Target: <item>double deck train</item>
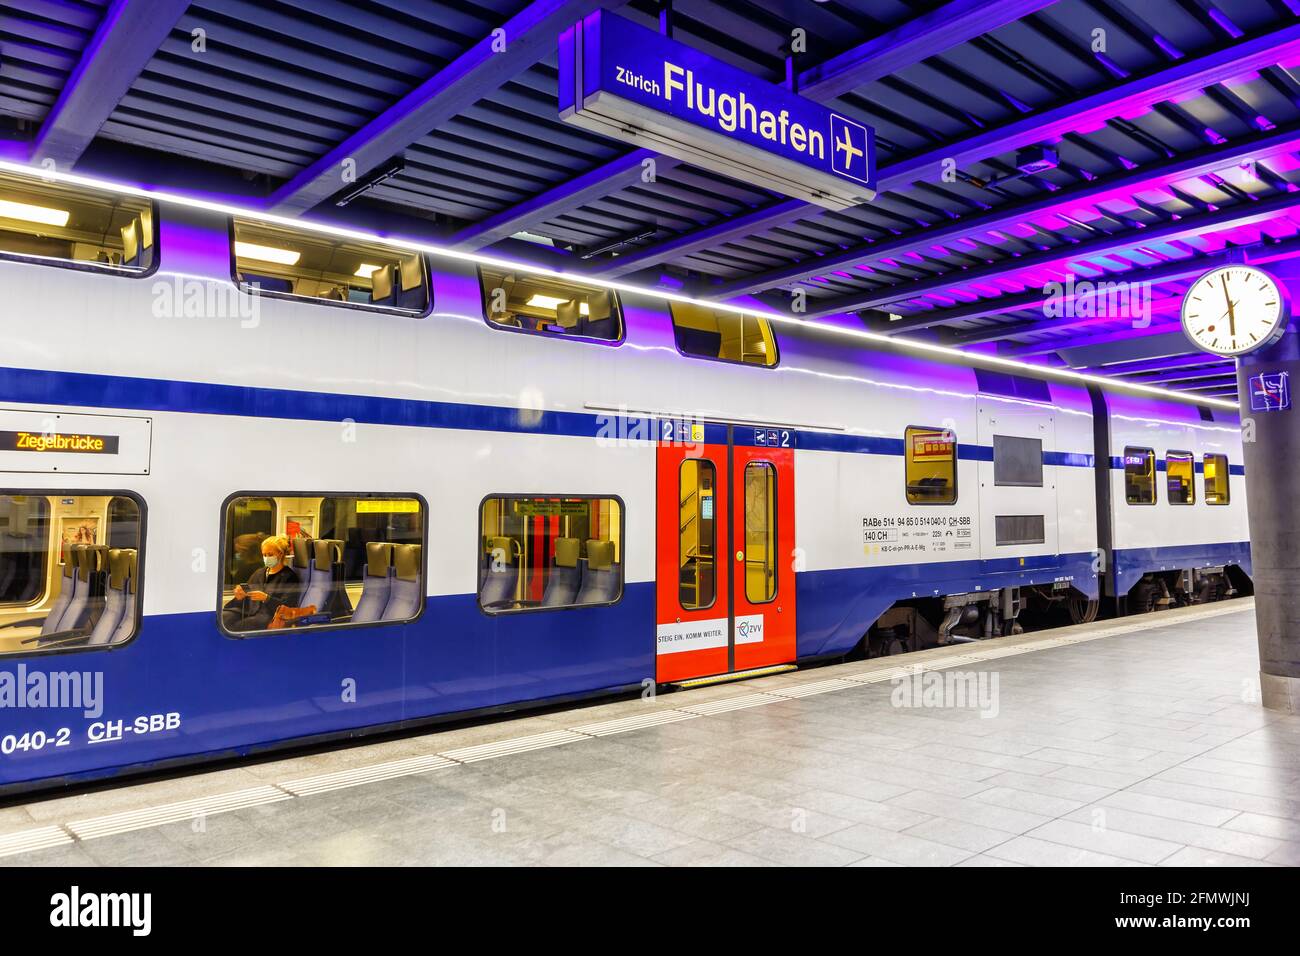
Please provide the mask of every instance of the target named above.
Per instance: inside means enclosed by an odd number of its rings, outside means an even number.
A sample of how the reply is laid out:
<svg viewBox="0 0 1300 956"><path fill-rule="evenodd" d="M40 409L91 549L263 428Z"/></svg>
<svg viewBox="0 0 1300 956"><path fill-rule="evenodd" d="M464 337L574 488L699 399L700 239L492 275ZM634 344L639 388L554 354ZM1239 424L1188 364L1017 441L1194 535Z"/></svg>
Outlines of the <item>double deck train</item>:
<svg viewBox="0 0 1300 956"><path fill-rule="evenodd" d="M1250 565L1239 422L1234 407L867 336L855 318L810 322L625 287L74 177L41 177L7 166L0 181L0 707L0 789L26 789L557 701L1012 633L1024 613L1059 611L1086 622L1108 603L1122 612L1216 599L1249 587Z"/></svg>

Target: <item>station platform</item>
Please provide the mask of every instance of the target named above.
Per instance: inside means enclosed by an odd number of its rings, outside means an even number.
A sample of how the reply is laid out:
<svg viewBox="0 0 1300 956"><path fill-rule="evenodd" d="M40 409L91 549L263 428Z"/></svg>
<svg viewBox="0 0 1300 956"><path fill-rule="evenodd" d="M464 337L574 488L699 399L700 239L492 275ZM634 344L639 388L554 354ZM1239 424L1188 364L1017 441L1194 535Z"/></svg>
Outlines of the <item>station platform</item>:
<svg viewBox="0 0 1300 956"><path fill-rule="evenodd" d="M1246 599L730 683L433 731L424 734L0 807L0 865L664 865L989 866L1300 865L1300 720L1260 708L1253 601Z"/></svg>

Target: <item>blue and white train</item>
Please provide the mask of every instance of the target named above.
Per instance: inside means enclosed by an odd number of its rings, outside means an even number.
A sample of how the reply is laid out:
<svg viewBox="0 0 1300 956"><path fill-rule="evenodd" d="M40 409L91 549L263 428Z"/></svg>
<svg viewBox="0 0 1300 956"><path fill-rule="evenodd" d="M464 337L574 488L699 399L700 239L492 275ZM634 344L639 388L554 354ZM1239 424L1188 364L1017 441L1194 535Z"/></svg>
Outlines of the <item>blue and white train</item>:
<svg viewBox="0 0 1300 956"><path fill-rule="evenodd" d="M33 788L621 691L1013 633L1022 610L1058 607L1085 622L1108 600L1122 611L1217 599L1249 587L1250 565L1239 422L1234 408L867 336L855 319L808 323L570 277L71 177L44 181L11 168L1 175L0 246L0 790Z"/></svg>

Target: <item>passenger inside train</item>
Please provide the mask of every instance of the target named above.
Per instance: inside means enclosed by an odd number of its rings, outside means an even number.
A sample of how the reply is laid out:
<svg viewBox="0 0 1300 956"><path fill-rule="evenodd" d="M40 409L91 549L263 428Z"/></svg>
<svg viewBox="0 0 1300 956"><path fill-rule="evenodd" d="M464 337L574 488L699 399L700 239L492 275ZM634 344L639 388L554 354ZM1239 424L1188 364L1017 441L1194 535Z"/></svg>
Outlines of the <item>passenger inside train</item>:
<svg viewBox="0 0 1300 956"><path fill-rule="evenodd" d="M338 240L234 218L234 279L246 290L331 303L417 315L426 314L431 306L430 286L425 261L417 251L405 255L391 248L363 242Z"/></svg>
<svg viewBox="0 0 1300 956"><path fill-rule="evenodd" d="M127 496L90 496L75 493L48 495L0 495L0 654L29 654L40 651L115 645L128 641L135 633L138 618L141 512L138 502Z"/></svg>
<svg viewBox="0 0 1300 956"><path fill-rule="evenodd" d="M45 262L52 260L82 267L116 272L145 273L152 268L157 246L152 205L146 200L55 183L38 183L0 173L0 253Z"/></svg>
<svg viewBox="0 0 1300 956"><path fill-rule="evenodd" d="M408 621L418 616L424 604L423 566L424 506L421 500L407 497L287 495L236 497L226 505L221 624L233 636L317 627ZM283 573L288 584L278 594L263 581ZM249 549L258 546L258 565L249 574ZM258 596L262 590L272 602Z"/></svg>
<svg viewBox="0 0 1300 956"><path fill-rule="evenodd" d="M481 555L479 571L479 604L489 614L609 604L619 601L623 588L622 507L618 498L495 496L486 499L480 507Z"/></svg>

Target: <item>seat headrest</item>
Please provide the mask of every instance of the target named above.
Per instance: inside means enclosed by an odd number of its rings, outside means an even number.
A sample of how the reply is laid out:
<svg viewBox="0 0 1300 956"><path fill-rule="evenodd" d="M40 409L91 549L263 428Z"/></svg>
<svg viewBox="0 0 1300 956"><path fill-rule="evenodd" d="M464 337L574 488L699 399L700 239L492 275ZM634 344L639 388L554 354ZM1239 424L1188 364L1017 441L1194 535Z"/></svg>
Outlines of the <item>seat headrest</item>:
<svg viewBox="0 0 1300 956"><path fill-rule="evenodd" d="M405 580L414 581L419 579L421 563L421 546L414 544L399 544L394 547L393 561L396 577Z"/></svg>
<svg viewBox="0 0 1300 956"><path fill-rule="evenodd" d="M376 269L371 275L372 287L371 295L372 301L378 301L389 298L393 295L396 269L389 264Z"/></svg>
<svg viewBox="0 0 1300 956"><path fill-rule="evenodd" d="M323 571L329 571L333 565L342 562L343 541L332 539L319 539L314 542L314 565L316 569Z"/></svg>
<svg viewBox="0 0 1300 956"><path fill-rule="evenodd" d="M402 291L408 291L422 287L424 280L424 269L421 254L417 253L400 260L400 278Z"/></svg>
<svg viewBox="0 0 1300 956"><path fill-rule="evenodd" d="M136 258L139 253L139 228L137 220L133 220L121 229L123 248L122 258L124 263Z"/></svg>
<svg viewBox="0 0 1300 956"><path fill-rule="evenodd" d="M153 246L154 232L152 212L152 207L147 207L140 212L140 244L143 249L149 249Z"/></svg>
<svg viewBox="0 0 1300 956"><path fill-rule="evenodd" d="M605 292L601 293L593 293L587 297L588 307L588 317L591 322L606 319L611 316L611 301L612 293Z"/></svg>
<svg viewBox="0 0 1300 956"><path fill-rule="evenodd" d="M124 585L130 577L130 563L131 555L135 552L116 548L110 550L108 555L109 575L109 586L115 590L122 590Z"/></svg>
<svg viewBox="0 0 1300 956"><path fill-rule="evenodd" d="M580 551L580 541L575 538L557 538L555 544L555 565L559 567L577 567Z"/></svg>
<svg viewBox="0 0 1300 956"><path fill-rule="evenodd" d="M75 574L77 565L76 559L73 553L73 548L65 543L60 545L60 553L64 563L62 567L62 573L65 578L70 578Z"/></svg>
<svg viewBox="0 0 1300 956"><path fill-rule="evenodd" d="M296 568L301 569L306 568L310 557L311 540L300 535L296 537L292 541L292 565Z"/></svg>
<svg viewBox="0 0 1300 956"><path fill-rule="evenodd" d="M387 577L388 570L392 562L392 553L393 545L385 542L368 542L366 546L367 556L367 566L366 575L372 577Z"/></svg>
<svg viewBox="0 0 1300 956"><path fill-rule="evenodd" d="M612 541L589 539L587 543L587 556L589 568L600 570L608 570L612 568L614 561L614 546Z"/></svg>
<svg viewBox="0 0 1300 956"><path fill-rule="evenodd" d="M138 584L138 550L131 548L128 552L129 570L130 590L132 594L136 593Z"/></svg>
<svg viewBox="0 0 1300 956"><path fill-rule="evenodd" d="M579 302L575 299L570 299L559 303L556 307L556 324L565 329L570 329L577 326L580 315L580 309Z"/></svg>

